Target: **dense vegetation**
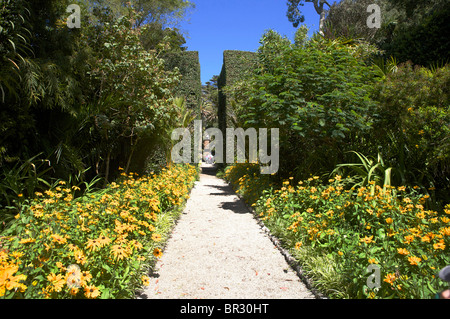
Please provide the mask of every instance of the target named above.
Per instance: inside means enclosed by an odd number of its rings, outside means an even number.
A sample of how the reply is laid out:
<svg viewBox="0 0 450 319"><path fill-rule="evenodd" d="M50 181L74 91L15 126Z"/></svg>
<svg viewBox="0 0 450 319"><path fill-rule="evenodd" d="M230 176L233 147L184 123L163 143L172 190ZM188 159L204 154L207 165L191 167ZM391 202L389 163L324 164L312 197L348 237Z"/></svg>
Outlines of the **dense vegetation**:
<svg viewBox="0 0 450 319"><path fill-rule="evenodd" d="M199 113L200 81L198 72L188 79L193 83L199 78L194 104L184 99L189 93L179 89L188 66L181 70L166 57L175 55L192 56L188 64L199 70L198 57L185 52L183 36L170 24L175 24L192 4L185 0L163 1L67 1L61 0L43 1L1 0L0 5L0 221L0 298L133 298L138 290L149 281L146 275L157 257L162 254L162 245L181 210L199 170L189 165L173 165L170 161L170 135L173 128L187 125ZM81 28L68 28L66 8L70 2L81 6Z"/></svg>
<svg viewBox="0 0 450 319"><path fill-rule="evenodd" d="M65 21L69 15L66 11L67 1L18 1L2 0L0 8L0 60L0 118L0 206L2 223L7 223L17 212L18 196L33 197L35 192L47 189L58 179L66 180L81 188L95 178L98 186L104 186L118 176L117 168L121 166L128 172L149 172L165 165L171 129L180 125L178 119L190 111L183 102L176 99L182 75L176 67L167 68L162 56L184 51L182 37L176 30L164 26L168 20L176 20L186 9L187 1L163 1L157 6L151 1L141 1L134 6L120 4L119 1L77 2L81 8L81 28L68 28ZM199 88L196 98L200 101ZM160 31L155 35L157 26Z"/></svg>
<svg viewBox="0 0 450 319"><path fill-rule="evenodd" d="M434 199L430 203L435 208L449 201L450 181L448 177L450 172L449 125L450 121L448 84L450 75L448 67L429 69L407 63L390 68L381 68L372 62L372 56L378 52L377 48L363 42L344 40L331 40L318 36L309 39L305 38L306 30L299 29L294 44L271 30L263 35L259 52L259 66L252 75L228 89L229 95L233 97L238 122L247 127L280 127L280 176L294 176L297 180L308 178L311 174L326 177L336 169L348 175L364 164L359 159L358 154L368 157L367 179L358 181L364 183L374 180L382 186L386 183L394 185L417 185ZM359 177L363 174L359 168Z"/></svg>
<svg viewBox="0 0 450 319"><path fill-rule="evenodd" d="M400 24L388 40L381 35L388 30L386 25L377 32L369 32L356 23L353 29L345 28L341 21L348 21L356 11L343 11L351 6L364 5L364 1L344 1L339 5L334 5L328 14L323 36L316 34L308 39L306 27L299 27L293 42L271 30L261 37L257 64L252 73L225 90L238 123L244 127L280 127L280 171L272 176L260 175L258 164L235 164L225 169L224 176L255 210L257 214L298 260L322 292L335 298L431 298L446 286L436 278L437 271L449 264L450 186L450 69L445 62L447 40L438 41L432 46L418 38L431 31L435 37L445 36L439 32L445 29L438 18L445 12L446 5L439 7L439 0L425 8L435 19L415 15L414 23L390 12ZM367 285L368 271L370 264L380 268L381 284L374 288ZM396 13L406 10L398 4Z"/></svg>
<svg viewBox="0 0 450 319"><path fill-rule="evenodd" d="M379 0L384 22L379 30L368 30L361 10L369 1L342 1L323 12L324 1L311 1L320 9L322 33L307 37L308 29L300 26L292 42L271 29L262 35L258 52L225 51L223 73L200 88L198 54L186 51L184 38L175 26L193 4L186 0L136 1L109 0L76 2L82 7L82 28L67 28L66 0L36 1L0 0L0 297L129 298L147 281L142 272L161 253L159 244L187 196L198 171L191 166L170 164L171 133L175 127L187 127L196 116L202 116L207 127L280 128L280 170L274 175L260 175L258 164L236 164L223 173L270 228L292 252L322 291L333 297L368 298L428 298L444 286L434 278L439 269L449 264L450 190L450 81L448 27L449 5L447 1ZM380 287L367 287L367 269L371 264L380 266L382 281ZM291 0L287 17L296 25L305 19L295 7L309 1Z"/></svg>
<svg viewBox="0 0 450 319"><path fill-rule="evenodd" d="M149 268L162 253L162 245L167 238L197 176L197 169L187 164L163 169L160 174L141 177L134 173L127 174L122 171L120 178L101 191L88 191L82 196L75 197L78 187L69 185L64 181L59 181L58 186L43 193L38 192L36 199L23 201L20 212L15 217L16 222L3 233L0 242L2 249L0 253L0 296L7 298L134 298L137 290L148 283Z"/></svg>
<svg viewBox="0 0 450 319"><path fill-rule="evenodd" d="M267 175L260 175L258 164L234 164L227 168L224 176L255 210L257 215L298 261L304 272L321 292L332 298L434 298L435 294L449 286L435 277L439 270L449 264L450 226L450 204L442 213L425 208L428 195L423 195L418 188L388 186L382 187L371 181L367 186L355 186L353 178L347 178L337 175L324 182L317 175L295 183L292 176L279 185L270 181ZM379 285L368 286L373 282L368 276L372 274L371 265L380 269Z"/></svg>

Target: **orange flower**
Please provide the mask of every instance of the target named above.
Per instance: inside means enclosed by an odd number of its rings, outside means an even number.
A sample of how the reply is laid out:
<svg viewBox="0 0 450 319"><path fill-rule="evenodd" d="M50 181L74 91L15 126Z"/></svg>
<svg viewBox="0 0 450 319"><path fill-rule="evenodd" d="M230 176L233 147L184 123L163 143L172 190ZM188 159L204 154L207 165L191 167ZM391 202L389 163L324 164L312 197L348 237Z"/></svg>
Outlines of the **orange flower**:
<svg viewBox="0 0 450 319"><path fill-rule="evenodd" d="M405 239L404 243L409 244L414 240L414 236L412 235L408 235L404 237L406 238Z"/></svg>
<svg viewBox="0 0 450 319"><path fill-rule="evenodd" d="M397 250L399 254L404 255L408 255L409 253L409 251L404 248L398 248Z"/></svg>
<svg viewBox="0 0 450 319"><path fill-rule="evenodd" d="M387 224L389 224L393 223L393 219L389 217L390 218L388 218L385 220Z"/></svg>
<svg viewBox="0 0 450 319"><path fill-rule="evenodd" d="M384 277L386 278L382 281L384 281L392 285L393 285L393 283L397 278L395 274L396 273L389 273Z"/></svg>
<svg viewBox="0 0 450 319"><path fill-rule="evenodd" d="M440 243L435 243L433 246L434 249L437 250L439 249L444 250L446 246L445 245L443 241L438 242Z"/></svg>
<svg viewBox="0 0 450 319"><path fill-rule="evenodd" d="M450 236L450 227L444 227L446 228L442 228L440 231L441 234L446 236Z"/></svg>
<svg viewBox="0 0 450 319"><path fill-rule="evenodd" d="M119 245L113 245L111 249L112 251L112 253L116 259L120 259L120 260L128 257L129 255L129 250Z"/></svg>
<svg viewBox="0 0 450 319"><path fill-rule="evenodd" d="M160 258L161 257L163 253L162 253L161 249L157 248L155 248L153 252L153 254L156 258Z"/></svg>
<svg viewBox="0 0 450 319"><path fill-rule="evenodd" d="M88 286L86 286L84 290L85 290L85 296L88 298L93 299L97 298L101 294L98 288L92 285Z"/></svg>
<svg viewBox="0 0 450 319"><path fill-rule="evenodd" d="M408 257L408 261L409 261L411 265L418 265L419 261L420 263L422 259L418 257L414 256L410 256L412 257Z"/></svg>

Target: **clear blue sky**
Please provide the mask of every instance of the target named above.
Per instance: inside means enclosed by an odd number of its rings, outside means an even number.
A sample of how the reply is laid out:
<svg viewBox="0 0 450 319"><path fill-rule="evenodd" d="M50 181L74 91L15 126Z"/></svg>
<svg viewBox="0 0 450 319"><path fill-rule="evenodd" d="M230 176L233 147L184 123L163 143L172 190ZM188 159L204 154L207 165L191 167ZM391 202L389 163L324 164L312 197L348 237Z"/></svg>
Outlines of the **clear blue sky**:
<svg viewBox="0 0 450 319"><path fill-rule="evenodd" d="M180 24L180 29L185 32L187 50L198 51L201 68L201 79L202 83L209 81L213 75L219 75L222 66L224 50L233 50L256 51L259 46L259 41L265 30L272 29L292 40L296 30L286 17L287 5L285 0L192 0L196 5L185 21ZM310 35L318 30L319 16L315 11L312 3L307 3L301 8L305 18L304 24L310 28Z"/></svg>

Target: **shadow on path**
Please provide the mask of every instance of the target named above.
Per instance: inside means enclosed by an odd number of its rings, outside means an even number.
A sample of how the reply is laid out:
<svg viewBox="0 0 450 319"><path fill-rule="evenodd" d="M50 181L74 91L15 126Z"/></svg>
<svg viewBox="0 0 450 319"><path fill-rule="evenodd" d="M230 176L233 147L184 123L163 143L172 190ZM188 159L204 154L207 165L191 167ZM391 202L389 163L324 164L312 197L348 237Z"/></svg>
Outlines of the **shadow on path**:
<svg viewBox="0 0 450 319"><path fill-rule="evenodd" d="M216 176L217 171L217 167L214 165L210 166L202 165L201 170L201 174L209 175L212 176Z"/></svg>

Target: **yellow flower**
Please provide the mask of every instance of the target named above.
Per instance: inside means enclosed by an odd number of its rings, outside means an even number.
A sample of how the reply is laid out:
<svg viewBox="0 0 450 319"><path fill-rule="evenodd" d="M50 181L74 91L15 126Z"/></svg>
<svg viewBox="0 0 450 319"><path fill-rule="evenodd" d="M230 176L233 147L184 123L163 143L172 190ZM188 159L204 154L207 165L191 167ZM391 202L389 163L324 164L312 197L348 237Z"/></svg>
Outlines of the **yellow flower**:
<svg viewBox="0 0 450 319"><path fill-rule="evenodd" d="M144 286L149 286L150 282L150 281L149 277L144 275L144 276L141 277L141 279L143 283Z"/></svg>
<svg viewBox="0 0 450 319"><path fill-rule="evenodd" d="M412 257L408 257L408 261L409 261L411 265L418 265L419 261L420 263L422 259L418 257L414 256L410 256Z"/></svg>
<svg viewBox="0 0 450 319"><path fill-rule="evenodd" d="M81 271L80 277L82 281L82 285L86 285L86 283L90 281L92 278L92 276L89 271L83 271L82 273Z"/></svg>
<svg viewBox="0 0 450 319"><path fill-rule="evenodd" d="M417 214L416 212L416 217L418 217L420 219L424 219L425 217L425 213L423 212L418 212Z"/></svg>
<svg viewBox="0 0 450 319"><path fill-rule="evenodd" d="M102 246L98 240L99 239L88 239L88 241L86 247L88 249L94 251Z"/></svg>
<svg viewBox="0 0 450 319"><path fill-rule="evenodd" d="M50 236L53 240L53 242L55 242L59 244L63 244L67 243L67 239L62 236L58 234L53 234Z"/></svg>
<svg viewBox="0 0 450 319"><path fill-rule="evenodd" d="M160 258L163 254L161 250L162 249L156 248L155 248L153 252L153 254L156 258Z"/></svg>
<svg viewBox="0 0 450 319"><path fill-rule="evenodd" d="M97 240L100 246L101 247L102 247L109 244L111 241L108 237L104 235L100 235Z"/></svg>
<svg viewBox="0 0 450 319"><path fill-rule="evenodd" d="M375 258L370 258L369 260L368 258L368 262L371 264L378 264L378 260L377 262Z"/></svg>
<svg viewBox="0 0 450 319"><path fill-rule="evenodd" d="M367 244L374 242L372 239L373 239L373 236L365 236L364 238L360 239L360 242L363 242Z"/></svg>
<svg viewBox="0 0 450 319"><path fill-rule="evenodd" d="M119 245L113 245L111 249L112 251L112 253L116 259L120 259L120 260L128 257L130 252L129 251L129 250Z"/></svg>
<svg viewBox="0 0 450 319"><path fill-rule="evenodd" d="M162 240L160 239L162 239L160 234L155 234L157 233L153 234L152 235L152 240L158 242Z"/></svg>
<svg viewBox="0 0 450 319"><path fill-rule="evenodd" d="M47 277L47 279L50 283L52 286L50 287L50 291L60 292L66 282L66 281L63 276L64 275L59 274L57 275L53 273L50 273Z"/></svg>
<svg viewBox="0 0 450 319"><path fill-rule="evenodd" d="M296 250L300 249L301 245L302 247L302 242L297 242L295 245L295 249L298 249Z"/></svg>
<svg viewBox="0 0 450 319"><path fill-rule="evenodd" d="M25 238L27 239L22 239L18 242L21 244L31 243L35 242L35 239L31 238Z"/></svg>
<svg viewBox="0 0 450 319"><path fill-rule="evenodd" d="M345 254L341 251L338 251L338 254L341 256Z"/></svg>
<svg viewBox="0 0 450 319"><path fill-rule="evenodd" d="M387 224L392 224L393 223L393 219L389 217L390 218L386 218L386 220L385 220Z"/></svg>
<svg viewBox="0 0 450 319"><path fill-rule="evenodd" d="M98 288L93 285L89 285L91 286L86 286L84 290L85 291L85 295L87 298L94 299L100 296L100 292Z"/></svg>

